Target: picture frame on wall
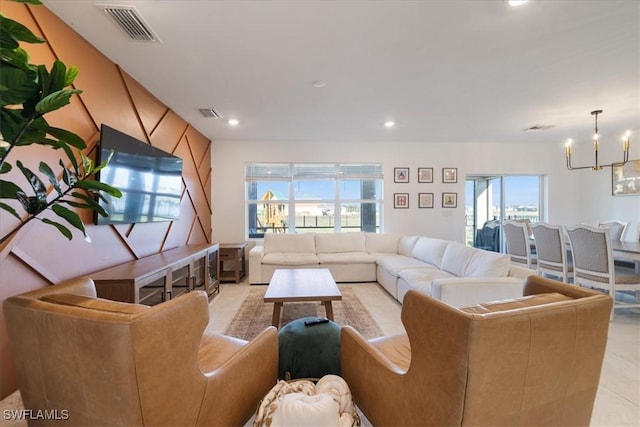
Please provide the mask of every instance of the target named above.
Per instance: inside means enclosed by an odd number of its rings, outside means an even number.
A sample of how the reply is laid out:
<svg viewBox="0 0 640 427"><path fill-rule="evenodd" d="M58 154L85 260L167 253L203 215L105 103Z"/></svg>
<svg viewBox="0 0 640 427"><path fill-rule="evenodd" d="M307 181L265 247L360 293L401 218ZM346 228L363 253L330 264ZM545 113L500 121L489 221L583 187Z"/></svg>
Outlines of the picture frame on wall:
<svg viewBox="0 0 640 427"><path fill-rule="evenodd" d="M457 193L446 192L442 192L442 207L445 208L456 208L457 206Z"/></svg>
<svg viewBox="0 0 640 427"><path fill-rule="evenodd" d="M442 171L442 182L445 183L457 183L457 168L443 168Z"/></svg>
<svg viewBox="0 0 640 427"><path fill-rule="evenodd" d="M409 208L409 193L394 193L394 208L397 209L405 209Z"/></svg>
<svg viewBox="0 0 640 427"><path fill-rule="evenodd" d="M421 208L432 208L434 207L433 200L434 193L419 193L418 203L418 207Z"/></svg>
<svg viewBox="0 0 640 427"><path fill-rule="evenodd" d="M398 167L394 168L394 182L397 183L408 183L409 181L409 168L405 167Z"/></svg>
<svg viewBox="0 0 640 427"><path fill-rule="evenodd" d="M611 168L612 172L612 195L617 196L640 195L640 160L632 160L623 165L616 165Z"/></svg>
<svg viewBox="0 0 640 427"><path fill-rule="evenodd" d="M418 182L421 183L433 183L433 168L429 168L423 167L425 168L418 168Z"/></svg>

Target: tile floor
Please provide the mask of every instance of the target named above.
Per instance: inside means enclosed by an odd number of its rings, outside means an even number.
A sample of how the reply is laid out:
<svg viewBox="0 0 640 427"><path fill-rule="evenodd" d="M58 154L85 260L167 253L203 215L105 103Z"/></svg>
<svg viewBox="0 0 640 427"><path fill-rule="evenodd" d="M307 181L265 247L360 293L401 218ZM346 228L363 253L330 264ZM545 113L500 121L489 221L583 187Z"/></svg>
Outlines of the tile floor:
<svg viewBox="0 0 640 427"><path fill-rule="evenodd" d="M600 385L596 399L591 425L595 427L620 427L633 426L640 427L640 310L616 310L616 316L610 327L608 343L603 366ZM363 283L356 286L350 284L356 291L358 296L376 320L385 334L391 334L404 332L400 319L401 305L397 302L376 283ZM239 284L222 284L220 295L216 296L210 305L211 321L208 328L212 331L223 333L236 311L248 293L250 286L245 283ZM365 426L370 425L366 420L362 421Z"/></svg>

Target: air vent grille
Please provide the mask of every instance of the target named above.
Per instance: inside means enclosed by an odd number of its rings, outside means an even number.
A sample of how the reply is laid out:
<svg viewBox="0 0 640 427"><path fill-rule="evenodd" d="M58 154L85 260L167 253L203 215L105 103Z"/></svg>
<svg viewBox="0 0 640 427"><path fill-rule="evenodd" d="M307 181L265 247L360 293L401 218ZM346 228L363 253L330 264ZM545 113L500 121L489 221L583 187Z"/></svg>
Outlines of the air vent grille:
<svg viewBox="0 0 640 427"><path fill-rule="evenodd" d="M200 108L199 110L202 115L207 118L214 118L218 119L222 117L214 108Z"/></svg>
<svg viewBox="0 0 640 427"><path fill-rule="evenodd" d="M130 6L105 6L101 6L105 13L114 19L115 21L132 40L139 41L159 42L160 41L151 29L150 27L139 14L135 8Z"/></svg>

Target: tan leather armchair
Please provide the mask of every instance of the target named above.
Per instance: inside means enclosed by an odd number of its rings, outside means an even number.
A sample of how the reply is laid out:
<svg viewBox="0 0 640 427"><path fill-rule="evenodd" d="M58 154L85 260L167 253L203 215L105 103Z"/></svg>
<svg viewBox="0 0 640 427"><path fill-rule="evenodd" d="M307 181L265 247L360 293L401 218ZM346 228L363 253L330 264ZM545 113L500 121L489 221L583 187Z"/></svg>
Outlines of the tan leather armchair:
<svg viewBox="0 0 640 427"><path fill-rule="evenodd" d="M209 320L208 299L203 291L192 292L153 307L97 299L93 281L85 278L45 288L7 299L3 305L18 382L25 409L56 411L64 425L91 426L95 425L240 426L254 414L260 400L277 381L278 363L277 330L271 326L249 343L234 338L204 332Z"/></svg>
<svg viewBox="0 0 640 427"><path fill-rule="evenodd" d="M607 295L536 276L530 276L525 283L524 298L480 305L464 309L457 309L412 290L405 296L401 315L407 334L365 340L351 327L343 326L341 337L342 374L350 387L356 403L371 422L377 426L473 425L484 426L555 425L589 425L606 345L612 299Z"/></svg>

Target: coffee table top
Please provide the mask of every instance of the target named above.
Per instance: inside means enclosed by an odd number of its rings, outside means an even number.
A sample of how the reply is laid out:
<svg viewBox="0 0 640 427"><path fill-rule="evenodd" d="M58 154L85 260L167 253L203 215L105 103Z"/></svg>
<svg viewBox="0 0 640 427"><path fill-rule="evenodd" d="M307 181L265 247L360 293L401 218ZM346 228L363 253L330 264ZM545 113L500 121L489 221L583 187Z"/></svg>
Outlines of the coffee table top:
<svg viewBox="0 0 640 427"><path fill-rule="evenodd" d="M327 269L276 269L273 275L264 297L264 302L321 301L341 300L342 296L329 270Z"/></svg>

